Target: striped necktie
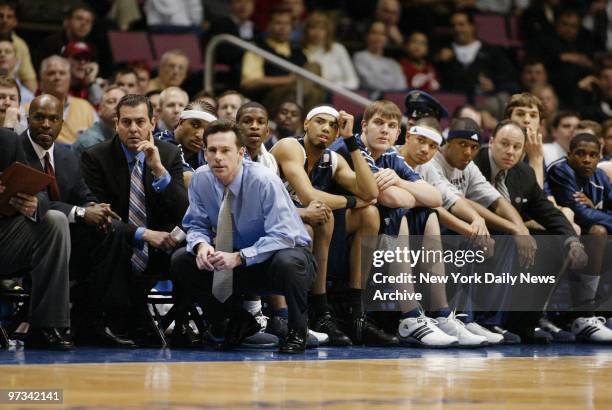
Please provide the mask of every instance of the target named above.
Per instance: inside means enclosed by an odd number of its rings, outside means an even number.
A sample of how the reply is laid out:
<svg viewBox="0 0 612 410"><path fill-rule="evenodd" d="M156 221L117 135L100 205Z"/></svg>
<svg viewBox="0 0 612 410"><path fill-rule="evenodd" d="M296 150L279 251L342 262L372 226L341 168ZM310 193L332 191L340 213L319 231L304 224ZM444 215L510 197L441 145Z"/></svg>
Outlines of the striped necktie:
<svg viewBox="0 0 612 410"><path fill-rule="evenodd" d="M231 212L231 207L232 193L226 186L223 200L220 208L217 226L217 234L215 240L215 250L223 252L233 252L233 224ZM213 282L212 292L214 297L221 302L225 302L230 297L233 292L233 269L214 271Z"/></svg>
<svg viewBox="0 0 612 410"><path fill-rule="evenodd" d="M130 186L129 213L128 219L130 224L139 227L146 227L147 218L146 213L145 196L142 172L140 161L136 157L131 174ZM134 249L131 259L132 266L135 272L143 272L147 266L148 258L148 244L145 242L142 249Z"/></svg>
<svg viewBox="0 0 612 410"><path fill-rule="evenodd" d="M495 178L495 187L501 195L502 197L508 201L510 201L510 195L507 187L505 183L505 182L507 171L499 171Z"/></svg>

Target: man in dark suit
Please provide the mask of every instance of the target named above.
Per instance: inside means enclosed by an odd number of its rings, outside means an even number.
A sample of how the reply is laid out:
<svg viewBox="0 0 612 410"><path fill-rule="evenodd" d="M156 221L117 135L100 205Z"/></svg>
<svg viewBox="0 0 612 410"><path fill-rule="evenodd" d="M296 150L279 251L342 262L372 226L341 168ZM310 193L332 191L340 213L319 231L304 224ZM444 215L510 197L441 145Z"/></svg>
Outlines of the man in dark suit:
<svg viewBox="0 0 612 410"><path fill-rule="evenodd" d="M65 350L72 349L72 344L57 329L70 327L69 312L68 266L70 254L69 229L66 216L58 211L51 210L47 211L46 193L41 193L36 196L19 193L9 201L18 212L13 216L0 215L0 276L14 276L29 273L31 280L29 331L25 343L25 348L35 348ZM18 136L11 131L0 129L0 174L14 161L25 163L25 158ZM6 186L0 183L0 193L5 192ZM6 340L0 340L0 346L6 344Z"/></svg>
<svg viewBox="0 0 612 410"><path fill-rule="evenodd" d="M126 252L119 253L117 267L109 274L113 276L113 294L117 300L115 307L129 307L130 326L137 325L129 331L139 345L164 345L163 336L152 322L146 304L146 296L156 278L169 272L171 252L179 245L170 233L175 227L180 225L188 204L187 193L183 181L181 156L179 149L171 144L153 138L152 134L155 124L152 105L146 97L132 94L123 97L117 105L117 136L89 149L82 154L82 168L85 181L99 200L110 205L123 221L116 225L125 232Z"/></svg>
<svg viewBox="0 0 612 410"><path fill-rule="evenodd" d="M514 206L524 221L534 220L543 230L530 230L538 243L538 250L534 272L538 271L537 266L542 267L547 256L550 267L551 255L567 254L570 268L582 268L587 262L586 253L570 222L547 198L537 182L535 174L531 167L521 160L527 132L518 124L509 120L504 120L497 125L492 135L489 148L482 148L473 161L488 181ZM542 312L533 312L529 315L525 312L515 315L510 315L508 327L519 333L524 340L541 341L542 333L532 333ZM562 336L571 337L566 331ZM546 237L546 241L541 235L555 235ZM541 300L542 307L545 301Z"/></svg>
<svg viewBox="0 0 612 410"><path fill-rule="evenodd" d="M28 116L28 128L21 136L21 142L28 165L40 171L53 175L56 179L48 188L49 208L62 212L68 218L72 248L70 263L70 277L80 284L73 293L73 323L76 335L75 341L79 344L97 344L123 346L134 346L133 342L114 335L99 316L101 312L94 306L104 297L95 293L102 285L109 247L119 247L122 238L111 227L111 219L120 219L111 209L110 204L99 204L85 183L81 174L79 159L74 153L64 146L53 143L60 133L63 122L62 117L63 108L60 101L52 95L44 94L35 98L30 105ZM92 286L83 285L89 278L97 278Z"/></svg>

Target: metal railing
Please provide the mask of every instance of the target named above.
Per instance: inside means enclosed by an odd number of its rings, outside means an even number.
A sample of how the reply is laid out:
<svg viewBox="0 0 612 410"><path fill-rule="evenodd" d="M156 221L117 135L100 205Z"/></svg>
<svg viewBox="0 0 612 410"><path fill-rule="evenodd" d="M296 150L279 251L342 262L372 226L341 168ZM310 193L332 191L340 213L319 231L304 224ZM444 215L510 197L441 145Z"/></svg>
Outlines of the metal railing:
<svg viewBox="0 0 612 410"><path fill-rule="evenodd" d="M338 94L355 103L364 107L370 104L372 101L358 94L331 82L265 50L251 43L229 34L221 34L213 37L208 44L205 53L204 90L210 93L214 93L213 86L214 78L215 52L218 46L222 43L229 43L244 50L252 52L269 62L297 76L296 87L296 102L303 107L304 95L304 80L309 80L323 88L332 92Z"/></svg>

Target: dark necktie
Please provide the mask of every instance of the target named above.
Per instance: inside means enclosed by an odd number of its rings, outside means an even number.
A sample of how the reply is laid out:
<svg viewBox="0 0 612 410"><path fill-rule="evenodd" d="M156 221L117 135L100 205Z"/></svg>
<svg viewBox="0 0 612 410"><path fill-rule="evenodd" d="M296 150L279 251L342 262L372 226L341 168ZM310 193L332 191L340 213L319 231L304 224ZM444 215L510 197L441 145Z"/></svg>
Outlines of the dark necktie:
<svg viewBox="0 0 612 410"><path fill-rule="evenodd" d="M505 179L506 177L507 171L499 171L495 178L495 187L502 196L502 197L508 201L510 201L510 195L507 187L505 183Z"/></svg>
<svg viewBox="0 0 612 410"><path fill-rule="evenodd" d="M54 178L50 185L48 186L48 190L49 196L52 201L60 201L60 195L59 188L56 181L55 176L54 170L50 160L49 152L46 152L44 157L45 163L45 173Z"/></svg>
<svg viewBox="0 0 612 410"><path fill-rule="evenodd" d="M128 222L137 227L142 227L146 228L146 223L147 219L146 212L145 197L144 186L141 167L138 159L135 159L133 168L131 173L130 188L129 209ZM132 265L135 272L143 272L147 266L148 258L148 244L144 243L143 249L134 249L131 259Z"/></svg>

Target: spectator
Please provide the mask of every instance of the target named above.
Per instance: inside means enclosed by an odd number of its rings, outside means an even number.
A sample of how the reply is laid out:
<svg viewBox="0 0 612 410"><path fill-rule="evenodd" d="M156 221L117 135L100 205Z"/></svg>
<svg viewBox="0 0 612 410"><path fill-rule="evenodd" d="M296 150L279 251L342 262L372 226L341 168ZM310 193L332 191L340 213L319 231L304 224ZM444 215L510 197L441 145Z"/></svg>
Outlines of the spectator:
<svg viewBox="0 0 612 410"><path fill-rule="evenodd" d="M604 142L602 152L602 159L605 161L610 161L612 158L612 120L608 120L602 124L602 134Z"/></svg>
<svg viewBox="0 0 612 410"><path fill-rule="evenodd" d="M386 29L384 24L380 22L375 22L370 25L366 40L367 49L354 54L353 59L355 68L358 74L361 87L370 90L383 91L402 90L406 89L406 79L398 62L383 55L387 40Z"/></svg>
<svg viewBox="0 0 612 410"><path fill-rule="evenodd" d="M314 12L310 14L305 23L304 30L303 51L310 63L318 63L321 69L321 76L325 79L337 85L345 87L349 89L356 89L359 85L358 78L349 55L345 47L341 44L334 41L335 29L331 20L327 15L321 12Z"/></svg>
<svg viewBox="0 0 612 410"><path fill-rule="evenodd" d="M189 66L189 60L186 54L181 49L176 49L165 52L161 57L158 76L150 81L148 87L148 91L159 89L159 91L172 86L176 87L180 87L186 79Z"/></svg>
<svg viewBox="0 0 612 410"><path fill-rule="evenodd" d="M404 45L404 36L399 27L399 22L401 17L402 11L400 3L398 0L378 0L375 13L375 21L383 23L386 29L386 34L389 44L392 48L401 49Z"/></svg>
<svg viewBox="0 0 612 410"><path fill-rule="evenodd" d="M222 17L212 20L208 36L212 37L219 34L230 34L238 37L246 41L254 42L260 40L261 35L252 19L253 13L255 9L255 0L230 0L230 13L227 17ZM217 49L216 61L221 64L229 65L230 70L225 81L232 87L238 88L240 84L241 63L244 51L230 44L225 44L224 46ZM220 79L225 79L219 73Z"/></svg>
<svg viewBox="0 0 612 410"><path fill-rule="evenodd" d="M612 118L612 66L602 65L599 69L597 76L587 76L578 83L579 91L577 97L576 105L582 107L581 112L584 117L600 122Z"/></svg>
<svg viewBox="0 0 612 410"><path fill-rule="evenodd" d="M130 63L128 67L132 69L136 73L137 77L138 94L144 95L148 88L150 80L150 76L151 74L150 69L146 63L137 61L137 62Z"/></svg>
<svg viewBox="0 0 612 410"><path fill-rule="evenodd" d="M20 134L28 127L25 124L25 116L20 111L20 91L16 81L12 78L5 76L0 76L0 128L6 128Z"/></svg>
<svg viewBox="0 0 612 410"><path fill-rule="evenodd" d="M89 101L92 105L97 106L101 98L103 91L98 81L99 65L96 61L96 57L91 47L85 42L77 41L79 42L71 42L64 48L63 56L69 60L71 75L70 94Z"/></svg>
<svg viewBox="0 0 612 410"><path fill-rule="evenodd" d="M415 32L408 37L405 45L406 57L400 61L406 80L408 88L415 89L419 89L428 92L437 91L440 87L435 69L431 63L426 59L428 54L428 37L423 33L419 32Z"/></svg>
<svg viewBox="0 0 612 410"><path fill-rule="evenodd" d="M145 96L149 99L153 108L154 112L153 114L156 119L159 119L161 109L160 104L160 97L161 91L159 90L153 90L146 93L145 92Z"/></svg>
<svg viewBox="0 0 612 410"><path fill-rule="evenodd" d="M488 94L503 91L512 91L516 86L514 82L514 69L503 51L497 47L491 46L479 40L476 35L476 29L472 15L466 12L456 12L450 17L453 33L453 41L450 47L442 48L437 54L436 59L444 90L469 94Z"/></svg>
<svg viewBox="0 0 612 410"><path fill-rule="evenodd" d="M543 35L548 35L553 33L558 14L558 7L561 0L532 0L530 6L526 8L521 17L520 25L522 38L526 40L537 38Z"/></svg>
<svg viewBox="0 0 612 410"><path fill-rule="evenodd" d="M142 89L137 72L132 68L120 68L115 71L111 84L118 87L123 89L126 94L145 94L140 92Z"/></svg>
<svg viewBox="0 0 612 410"><path fill-rule="evenodd" d="M57 143L70 144L75 142L79 132L89 128L99 119L93 106L86 100L69 95L70 82L70 65L69 61L62 57L53 54L42 61L40 69L41 92L53 95L63 103L63 118L64 120L61 131L56 141Z"/></svg>
<svg viewBox="0 0 612 410"><path fill-rule="evenodd" d="M552 143L543 144L544 159L545 165L547 167L553 162L567 155L570 143L580 119L577 113L565 111L557 114L557 115L553 120L551 126L551 134L553 141Z"/></svg>
<svg viewBox="0 0 612 410"><path fill-rule="evenodd" d="M160 93L159 101L160 105L159 118L155 132L166 130L174 130L178 124L180 118L180 114L188 103L189 99L188 94L183 90L177 87L169 87Z"/></svg>
<svg viewBox="0 0 612 410"><path fill-rule="evenodd" d="M126 93L122 88L115 86L111 86L103 95L98 109L99 117L99 121L95 122L91 127L80 134L77 140L72 146L72 150L80 157L81 153L88 148L106 140L110 140L114 135L116 131L116 122L117 118L116 111L116 107L119 101Z"/></svg>
<svg viewBox="0 0 612 410"><path fill-rule="evenodd" d="M248 52L243 55L241 85L248 97L262 102L268 109L277 107L280 101L290 98L295 94L295 85L296 77L273 65L265 62L262 58L252 53ZM258 44L262 48L298 66L305 66L306 58L300 49L291 45L289 41L292 30L292 14L286 9L274 8L271 13L268 28L268 36L266 40ZM314 92L305 88L305 98L309 100L308 104L314 104L318 97Z"/></svg>
<svg viewBox="0 0 612 410"><path fill-rule="evenodd" d="M270 126L271 129L268 140L265 142L266 148L271 149L273 145L281 139L289 137L293 137L297 138L303 135L303 127L302 108L296 103L292 101L284 101L279 107Z"/></svg>
<svg viewBox="0 0 612 410"><path fill-rule="evenodd" d="M84 3L79 3L68 10L64 17L63 24L63 30L56 34L51 35L45 38L40 45L37 46L33 54L35 67L40 67L43 59L54 54L61 55L66 45L72 41L86 41L91 33L95 17L95 12L90 6Z"/></svg>
<svg viewBox="0 0 612 410"><path fill-rule="evenodd" d="M18 65L17 80L24 86L28 88L31 92L35 92L38 88L36 74L31 59L29 47L25 41L14 32L18 24L17 13L17 2L9 0L2 0L0 3L0 38L10 40L14 45Z"/></svg>
<svg viewBox="0 0 612 410"><path fill-rule="evenodd" d="M218 104L217 111L217 117L220 119L224 119L234 121L236 121L236 114L238 110L245 102L245 97L237 91L233 90L229 90L224 92L219 96L217 100Z"/></svg>
<svg viewBox="0 0 612 410"><path fill-rule="evenodd" d="M200 27L203 19L203 8L200 0L175 0L171 1L163 0L148 0L144 2L144 10L146 17L148 27L165 26Z"/></svg>
<svg viewBox="0 0 612 410"><path fill-rule="evenodd" d="M292 21L292 31L290 35L290 43L293 45L299 45L303 39L304 29L303 23L305 18L306 12L306 8L303 0L280 0L280 7L286 9L291 13Z"/></svg>
<svg viewBox="0 0 612 410"><path fill-rule="evenodd" d="M22 84L16 76L16 71L18 63L15 46L11 41L5 40L0 40L0 73L3 75L14 79L18 85L21 96L21 103L29 103L34 98L34 94L26 87Z"/></svg>
<svg viewBox="0 0 612 410"><path fill-rule="evenodd" d="M542 103L543 109L544 109L542 121L540 125L540 131L543 137L543 142L548 143L553 141L550 130L550 126L552 119L558 114L559 102L556 93L551 85L544 85L540 86L537 86L532 89L532 94L539 98Z"/></svg>
<svg viewBox="0 0 612 410"><path fill-rule="evenodd" d="M593 64L591 59L592 49L592 41L586 34L580 32L580 15L575 10L564 10L560 15L555 27L555 32L548 35L539 35L525 44L529 54L542 58L545 62L550 75L550 80L557 91L562 105L571 106L574 100L578 81L590 74Z"/></svg>
<svg viewBox="0 0 612 410"><path fill-rule="evenodd" d="M548 75L546 67L543 61L540 59L532 57L527 59L522 65L520 82L524 92L533 93L534 88L548 85Z"/></svg>

